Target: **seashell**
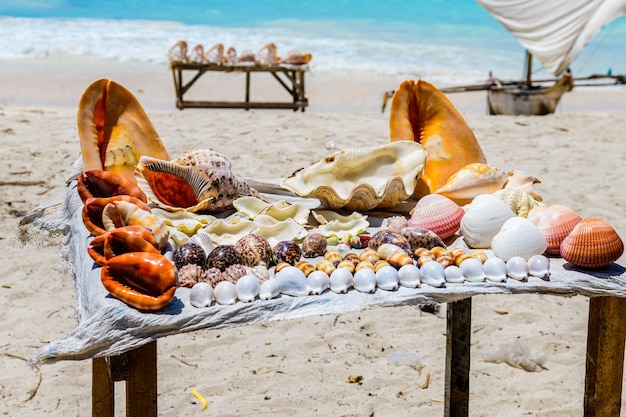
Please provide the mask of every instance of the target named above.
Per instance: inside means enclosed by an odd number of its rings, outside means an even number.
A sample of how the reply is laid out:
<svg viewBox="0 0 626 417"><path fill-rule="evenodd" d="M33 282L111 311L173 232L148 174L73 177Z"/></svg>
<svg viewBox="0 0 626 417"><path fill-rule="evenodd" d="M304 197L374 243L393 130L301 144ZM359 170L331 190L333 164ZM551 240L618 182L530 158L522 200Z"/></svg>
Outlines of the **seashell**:
<svg viewBox="0 0 626 417"><path fill-rule="evenodd" d="M361 236L356 236L349 234L345 234L341 239L341 244L345 244L351 248L352 249L362 249L367 246L365 245L364 245L360 237Z"/></svg>
<svg viewBox="0 0 626 417"><path fill-rule="evenodd" d="M354 265L355 266L360 262L359 255L353 252L350 252L345 255L344 254L343 260L352 262Z"/></svg>
<svg viewBox="0 0 626 417"><path fill-rule="evenodd" d="M454 265L459 266L460 266L461 263L468 259L474 259L469 254L462 252L460 252L453 255L453 261Z"/></svg>
<svg viewBox="0 0 626 417"><path fill-rule="evenodd" d="M440 287L444 285L446 281L445 276L445 270L443 266L437 262L432 261L424 264L420 267L420 282L435 287Z"/></svg>
<svg viewBox="0 0 626 417"><path fill-rule="evenodd" d="M114 200L105 205L102 211L102 222L106 230L111 230L121 227L131 225L138 225L150 229L156 238L160 251L165 252L169 239L169 231L163 222L148 210L143 209L140 205L136 204L138 200L132 202L125 200Z"/></svg>
<svg viewBox="0 0 626 417"><path fill-rule="evenodd" d="M374 293L376 290L376 286L377 282L376 278L376 274L373 269L363 268L354 273L353 280L353 287L358 291L364 293Z"/></svg>
<svg viewBox="0 0 626 417"><path fill-rule="evenodd" d="M342 255L339 251L335 250L327 250L324 255L324 259L325 259L331 262L336 266L343 260L343 256Z"/></svg>
<svg viewBox="0 0 626 417"><path fill-rule="evenodd" d="M306 261L300 261L295 264L295 267L299 269L308 277L312 272L316 270L316 267L312 264ZM282 263L288 265L290 264L284 263Z"/></svg>
<svg viewBox="0 0 626 417"><path fill-rule="evenodd" d="M465 212L459 205L450 199L439 194L430 194L420 198L412 212L411 217L408 221L407 226L422 229L429 230L438 235L441 239L445 239L453 235L459 230L461 219Z"/></svg>
<svg viewBox="0 0 626 417"><path fill-rule="evenodd" d="M289 266L294 266L296 265L292 265L286 262L279 262L275 267L274 269L274 273L278 273L279 272L283 269Z"/></svg>
<svg viewBox="0 0 626 417"><path fill-rule="evenodd" d="M336 267L337 269L341 268L345 268L347 269L352 273L354 273L356 269L356 268L353 262L348 260L342 260L342 261L338 263Z"/></svg>
<svg viewBox="0 0 626 417"><path fill-rule="evenodd" d="M259 294L260 288L260 284L257 278L254 276L246 274L238 279L235 284L237 292L237 297L240 301L245 302L252 302Z"/></svg>
<svg viewBox="0 0 626 417"><path fill-rule="evenodd" d="M332 273L336 268L334 264L331 261L324 259L318 262L316 266L316 269L324 272L330 276Z"/></svg>
<svg viewBox="0 0 626 417"><path fill-rule="evenodd" d="M233 201L242 196L251 195L257 197L258 193L241 177L232 170L231 162L223 155L214 151L201 149L192 151L177 159L170 161L148 156L142 156L137 165L137 184L151 201L163 209L168 210L183 208L191 212L199 212L203 211L218 212L226 210L233 206Z"/></svg>
<svg viewBox="0 0 626 417"><path fill-rule="evenodd" d="M135 176L134 172L141 155L157 158L169 159L169 155L146 113L134 95L121 85L107 79L100 79L89 85L81 96L78 108L77 125L84 171L89 171L95 169L116 173L135 183Z"/></svg>
<svg viewBox="0 0 626 417"><path fill-rule="evenodd" d="M624 245L622 240L612 226L600 218L594 217L590 217L580 221L563 241L560 246L561 257L568 262L578 267L589 269L596 269L605 267L616 261L624 253Z"/></svg>
<svg viewBox="0 0 626 417"><path fill-rule="evenodd" d="M242 237L235 243L234 247L241 255L241 260L243 265L251 267L258 265L262 265L269 266L272 259L272 249L268 240L264 237L258 234L250 233Z"/></svg>
<svg viewBox="0 0 626 417"><path fill-rule="evenodd" d="M188 62L188 55L187 57L188 46L187 42L183 40L179 40L176 44L172 46L168 52L168 57L171 62Z"/></svg>
<svg viewBox="0 0 626 417"><path fill-rule="evenodd" d="M223 272L227 269L226 268L232 265L239 264L242 262L241 255L238 250L231 246L227 245L218 245L208 254L206 264L207 268L217 268Z"/></svg>
<svg viewBox="0 0 626 417"><path fill-rule="evenodd" d="M236 210L254 220L259 215L269 216L278 221L283 221L288 219L293 220L302 225L307 224L309 219L310 212L310 208L306 205L302 203L292 203L282 200L273 203L269 203L259 198L251 196L240 197L233 201L233 205Z"/></svg>
<svg viewBox="0 0 626 417"><path fill-rule="evenodd" d="M445 280L449 283L463 283L465 280L463 273L459 267L455 265L449 265L444 267Z"/></svg>
<svg viewBox="0 0 626 417"><path fill-rule="evenodd" d="M190 63L205 64L207 63L204 51L204 49L203 45L199 44L197 44L191 51L188 56L188 60Z"/></svg>
<svg viewBox="0 0 626 417"><path fill-rule="evenodd" d="M302 247L303 257L310 258L324 255L326 251L327 247L327 242L325 236L319 233L311 233L305 237L302 243Z"/></svg>
<svg viewBox="0 0 626 417"><path fill-rule="evenodd" d="M198 280L198 282L206 282L214 287L218 283L225 280L219 268L211 267L205 270L202 276Z"/></svg>
<svg viewBox="0 0 626 417"><path fill-rule="evenodd" d="M540 278L545 278L549 277L550 273L550 260L546 256L542 255L534 255L528 259L528 270L529 276L532 276Z"/></svg>
<svg viewBox="0 0 626 417"><path fill-rule="evenodd" d="M466 281L471 282L480 282L485 281L486 275L484 271L483 264L479 260L470 257L459 264L459 268L464 277Z"/></svg>
<svg viewBox="0 0 626 417"><path fill-rule="evenodd" d="M411 141L400 141L379 146L338 151L307 167L299 169L281 183L283 187L304 198L318 198L324 207L331 209L341 209L361 212L379 208L392 207L408 198L414 191L417 177L421 174L426 160L426 155L421 145Z"/></svg>
<svg viewBox="0 0 626 417"><path fill-rule="evenodd" d="M416 288L420 286L420 273L419 268L415 265L411 263L403 266L398 270L398 274L399 284L404 287L411 288Z"/></svg>
<svg viewBox="0 0 626 417"><path fill-rule="evenodd" d="M293 296L304 296L309 295L311 290L305 275L302 271L294 266L289 266L276 273L275 278L278 281L280 294L283 294Z"/></svg>
<svg viewBox="0 0 626 417"><path fill-rule="evenodd" d="M443 186L435 191L435 193L449 198L459 204L466 204L471 202L473 198L481 194L489 194L501 189L506 183L511 173L484 163L473 163L465 166L452 175Z"/></svg>
<svg viewBox="0 0 626 417"><path fill-rule="evenodd" d="M400 247L394 244L386 243L384 243L378 247L377 252L381 260L382 259L387 260L388 257L395 253L401 253L406 255L405 251Z"/></svg>
<svg viewBox="0 0 626 417"><path fill-rule="evenodd" d="M412 251L416 249L421 247L429 249L438 246L445 246L445 245L441 238L435 233L429 230L419 228L415 227L407 227L402 229L400 233L403 237L405 237L410 246Z"/></svg>
<svg viewBox="0 0 626 417"><path fill-rule="evenodd" d="M459 232L463 237L468 246L472 248L490 248L492 239L500 230L505 221L515 216L509 207L500 199L492 194L482 194L475 197L471 204L466 207L466 212L462 219Z"/></svg>
<svg viewBox="0 0 626 417"><path fill-rule="evenodd" d="M506 261L506 266L507 276L513 279L522 281L527 279L528 275L528 263L526 259L519 256L515 256Z"/></svg>
<svg viewBox="0 0 626 417"><path fill-rule="evenodd" d="M435 260L439 263L445 268L454 264L452 256L444 253L436 258Z"/></svg>
<svg viewBox="0 0 626 417"><path fill-rule="evenodd" d="M360 261L364 262L364 261L372 263L372 265L379 260L380 260L380 257L375 249L369 248L365 248L359 255L359 257Z"/></svg>
<svg viewBox="0 0 626 417"><path fill-rule="evenodd" d="M319 270L315 270L308 275L307 278L308 283L311 290L311 294L320 295L330 287L330 279L328 275L324 272Z"/></svg>
<svg viewBox="0 0 626 417"><path fill-rule="evenodd" d="M381 228L397 233L399 233L402 229L408 225L408 220L403 216L392 216L384 219L381 224Z"/></svg>
<svg viewBox="0 0 626 417"><path fill-rule="evenodd" d="M220 281L215 285L214 290L214 297L216 302L221 305L231 305L235 303L237 299L237 289L235 284L229 281Z"/></svg>
<svg viewBox="0 0 626 417"><path fill-rule="evenodd" d="M137 252L131 252L119 255L109 259L101 270L101 281L108 292L114 297L137 309L151 311L158 310L166 306L173 299L176 288L176 279L174 266L167 258L160 254Z"/></svg>
<svg viewBox="0 0 626 417"><path fill-rule="evenodd" d="M547 247L547 243L545 238L536 226L528 219L516 216L507 220L503 225L500 231L492 238L491 247L494 255L501 258L507 262L512 256L520 256L528 260L531 256L544 253Z"/></svg>
<svg viewBox="0 0 626 417"><path fill-rule="evenodd" d="M436 256L430 249L424 248L416 248L414 252L415 257L419 258L423 256L429 257L433 260L437 259L436 258Z"/></svg>
<svg viewBox="0 0 626 417"><path fill-rule="evenodd" d="M346 293L353 284L353 274L348 269L344 268L338 268L333 271L330 275L330 287L331 291L341 294L342 293Z"/></svg>
<svg viewBox="0 0 626 417"><path fill-rule="evenodd" d="M546 239L547 244L547 248L545 252L547 255L560 256L560 247L561 243L571 232L574 228L582 219L575 211L563 205L557 204L552 206L534 208L529 214L528 219L534 223Z"/></svg>
<svg viewBox="0 0 626 417"><path fill-rule="evenodd" d="M172 258L175 266L179 269L188 264L192 264L200 266L204 269L206 265L206 255L203 248L198 245L194 243L189 242L179 246L174 252Z"/></svg>
<svg viewBox="0 0 626 417"><path fill-rule="evenodd" d="M433 256L423 255L417 259L417 265L421 267L423 265L428 262L435 261L437 260L432 257Z"/></svg>
<svg viewBox="0 0 626 417"><path fill-rule="evenodd" d="M452 252L447 250L445 247L440 246L436 246L428 250L437 258L443 255L447 255L452 256Z"/></svg>
<svg viewBox="0 0 626 417"><path fill-rule="evenodd" d="M485 157L471 129L460 114L446 96L433 85L423 80L406 80L396 89L391 104L389 120L391 141L415 141L421 144L428 155L422 175L418 180L414 194L418 198L433 192L445 184L449 177L466 165L475 162L486 162Z"/></svg>
<svg viewBox="0 0 626 417"><path fill-rule="evenodd" d="M83 223L88 230L95 236L104 234L107 230L103 223L102 213L107 204L114 201L121 200L127 201L135 204L139 207L147 211L150 211L149 206L140 200L130 196L124 195L117 195L119 196L108 197L90 198L85 201L81 214Z"/></svg>
<svg viewBox="0 0 626 417"><path fill-rule="evenodd" d="M358 270L367 268L368 269L374 270L374 266L371 262L367 261L360 261L355 267L355 271L359 271Z"/></svg>
<svg viewBox="0 0 626 417"><path fill-rule="evenodd" d="M176 273L177 281L177 285L180 287L185 287L190 288L200 281L198 280L203 276L204 270L202 266L194 264L187 264L177 269Z"/></svg>
<svg viewBox="0 0 626 417"><path fill-rule="evenodd" d="M378 260L374 265L374 271L376 272L381 268L386 266L390 266L390 264L385 260Z"/></svg>
<svg viewBox="0 0 626 417"><path fill-rule="evenodd" d="M473 249L468 252L469 256L478 260L482 263L484 263L488 258L488 257L487 253L480 249Z"/></svg>
<svg viewBox="0 0 626 417"><path fill-rule="evenodd" d="M386 260L393 268L399 269L403 266L413 263L413 259L410 256L403 252L394 252L389 255Z"/></svg>
<svg viewBox="0 0 626 417"><path fill-rule="evenodd" d="M344 236L357 236L364 232L370 224L367 220L367 216L355 211L348 216L342 215L330 210L315 210L310 213L320 224L317 229L317 233L321 234L328 238L336 238L341 241ZM330 244L329 240L326 241Z"/></svg>
<svg viewBox="0 0 626 417"><path fill-rule="evenodd" d="M249 275L252 275L256 277L260 283L262 283L270 278L270 276L269 271L267 267L263 265L257 265L253 267L247 267L246 269Z"/></svg>
<svg viewBox="0 0 626 417"><path fill-rule="evenodd" d="M275 278L270 278L262 283L260 287L259 294L259 298L262 300L267 300L275 298L280 295L280 286L278 282Z"/></svg>
<svg viewBox="0 0 626 417"><path fill-rule="evenodd" d="M535 201L540 202L542 201L542 197L533 190L533 185L542 183L538 178L526 174L522 171L518 170L513 170L512 175L508 179L504 189L514 188L520 189L534 199Z"/></svg>
<svg viewBox="0 0 626 417"><path fill-rule="evenodd" d="M399 274L397 269L391 266L384 266L375 271L377 287L389 291L394 291L398 289L399 283Z"/></svg>
<svg viewBox="0 0 626 417"><path fill-rule="evenodd" d="M339 243L336 247L336 251L340 254L342 258L349 253L350 253L351 249L352 248L348 245L344 243Z"/></svg>
<svg viewBox="0 0 626 417"><path fill-rule="evenodd" d="M280 241L275 245L273 249L272 256L273 261L277 264L281 262L286 262L290 264L290 265L294 265L300 260L302 255L302 251L299 245L293 241Z"/></svg>
<svg viewBox="0 0 626 417"><path fill-rule="evenodd" d="M146 196L135 183L120 175L115 173L96 169L82 172L78 177L77 182L77 190L84 204L90 198L105 198L120 195L127 195L136 198L147 204Z"/></svg>
<svg viewBox="0 0 626 417"><path fill-rule="evenodd" d="M205 282L199 282L191 288L189 295L191 305L197 308L203 308L208 307L212 304L214 297L214 293L213 289L211 285Z"/></svg>
<svg viewBox="0 0 626 417"><path fill-rule="evenodd" d="M303 53L296 50L292 50L288 52L287 56L278 62L287 64L296 65L305 65L309 63L312 58L312 53Z"/></svg>
<svg viewBox="0 0 626 417"><path fill-rule="evenodd" d="M228 266L221 274L223 280L226 280L235 283L242 277L247 274L247 271L243 265L239 264L234 264Z"/></svg>
<svg viewBox="0 0 626 417"><path fill-rule="evenodd" d="M504 201L515 214L517 216L527 218L530 211L535 207L544 204L536 200L520 187L506 187L493 193L495 195Z"/></svg>
<svg viewBox="0 0 626 417"><path fill-rule="evenodd" d="M88 253L97 264L104 266L107 260L122 253L133 252L142 252L161 253L155 238L151 231L143 227L134 225L117 228L103 234L95 237L91 240L87 249Z"/></svg>
<svg viewBox="0 0 626 417"><path fill-rule="evenodd" d="M373 234L368 244L369 248L376 250L383 244L392 244L398 246L402 249L409 254L412 254L411 247L408 241L404 236L399 233L392 232L386 229L382 229Z"/></svg>
<svg viewBox="0 0 626 417"><path fill-rule="evenodd" d="M493 256L495 257L490 257L483 263L483 267L485 274L486 280L493 282L505 282L507 278L507 270L506 263L503 259Z"/></svg>
<svg viewBox="0 0 626 417"><path fill-rule="evenodd" d="M203 248L206 254L210 253L215 247L215 245L208 233L200 229L194 235L190 237L189 242L194 243L198 245Z"/></svg>

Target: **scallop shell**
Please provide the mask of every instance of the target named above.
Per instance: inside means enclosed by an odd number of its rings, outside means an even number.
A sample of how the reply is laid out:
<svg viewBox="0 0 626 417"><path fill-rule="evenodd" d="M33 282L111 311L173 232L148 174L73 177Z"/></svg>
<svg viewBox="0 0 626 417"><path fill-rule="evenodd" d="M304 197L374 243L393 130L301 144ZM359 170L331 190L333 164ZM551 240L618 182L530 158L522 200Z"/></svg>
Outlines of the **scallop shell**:
<svg viewBox="0 0 626 417"><path fill-rule="evenodd" d="M190 300L191 305L197 308L201 308L208 307L211 305L214 298L214 291L211 285L205 282L199 282L192 287L189 294Z"/></svg>
<svg viewBox="0 0 626 417"><path fill-rule="evenodd" d="M583 268L594 269L606 267L617 260L624 253L624 246L623 242L617 233L610 224L599 218L593 217L581 220L572 231L563 241L560 246L561 257L573 265Z"/></svg>
<svg viewBox="0 0 626 417"><path fill-rule="evenodd" d="M471 204L466 207L465 215L462 218L459 232L463 237L468 246L472 248L489 248L493 238L500 230L505 221L515 216L509 207L503 201L493 194L482 194L475 197Z"/></svg>
<svg viewBox="0 0 626 417"><path fill-rule="evenodd" d="M505 282L507 278L507 273L506 262L502 259L494 256L487 259L483 264L486 280L493 282Z"/></svg>
<svg viewBox="0 0 626 417"><path fill-rule="evenodd" d="M333 271L330 275L330 288L332 292L339 293L346 293L353 284L353 275L348 269L344 268L338 268Z"/></svg>
<svg viewBox="0 0 626 417"><path fill-rule="evenodd" d="M461 220L465 212L460 206L450 199L444 196L437 194L430 194L421 198L417 203L407 224L409 226L429 230L438 235L441 239L445 239L455 234L459 229Z"/></svg>
<svg viewBox="0 0 626 417"><path fill-rule="evenodd" d="M503 225L501 229L492 239L491 246L494 255L501 258L506 262L513 256L521 256L527 260L534 255L543 254L547 247L546 239L536 226L530 220L520 217L514 217L507 220Z"/></svg>
<svg viewBox="0 0 626 417"><path fill-rule="evenodd" d="M353 286L357 291L365 293L374 293L376 289L376 274L373 269L362 268L354 273L353 280Z"/></svg>
<svg viewBox="0 0 626 417"><path fill-rule="evenodd" d="M538 207L532 210L527 218L533 222L544 236L547 242L546 254L556 256L560 255L560 244L566 237L582 219L575 211L563 205L558 204L545 207Z"/></svg>
<svg viewBox="0 0 626 417"><path fill-rule="evenodd" d="M330 286L330 279L328 275L324 272L319 270L315 270L307 276L307 280L312 294L319 295L326 291Z"/></svg>
<svg viewBox="0 0 626 417"><path fill-rule="evenodd" d="M296 171L281 183L283 187L304 198L318 198L324 207L332 209L342 208L355 211L367 211L376 208L389 208L413 195L417 179L422 172L426 159L426 154L420 144L412 141L398 141L375 147L350 149L337 152L307 167Z"/></svg>
<svg viewBox="0 0 626 417"><path fill-rule="evenodd" d="M404 287L411 288L416 288L420 286L420 273L419 269L416 265L412 264L408 264L401 267L398 271L399 284Z"/></svg>
<svg viewBox="0 0 626 417"><path fill-rule="evenodd" d="M528 275L528 264L527 260L519 256L515 256L508 260L506 263L507 276L514 279L522 281L527 279Z"/></svg>
<svg viewBox="0 0 626 417"><path fill-rule="evenodd" d="M435 287L440 287L444 285L446 281L445 276L445 270L443 266L439 263L431 260L420 267L420 279L422 283Z"/></svg>
<svg viewBox="0 0 626 417"><path fill-rule="evenodd" d="M398 289L399 283L399 274L397 269L392 266L384 266L379 269L375 272L376 278L377 287L389 291L393 291Z"/></svg>
<svg viewBox="0 0 626 417"><path fill-rule="evenodd" d="M258 280L255 276L249 275L244 275L237 280L236 285L237 293L237 297L240 301L245 302L252 302L258 296L260 289L260 285Z"/></svg>

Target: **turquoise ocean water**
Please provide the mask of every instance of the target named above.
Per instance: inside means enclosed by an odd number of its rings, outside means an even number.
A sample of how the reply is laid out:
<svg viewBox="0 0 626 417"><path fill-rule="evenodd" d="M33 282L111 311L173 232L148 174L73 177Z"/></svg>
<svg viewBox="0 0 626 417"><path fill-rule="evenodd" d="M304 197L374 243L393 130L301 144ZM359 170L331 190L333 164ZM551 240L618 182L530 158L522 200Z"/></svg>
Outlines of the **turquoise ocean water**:
<svg viewBox="0 0 626 417"><path fill-rule="evenodd" d="M186 0L114 0L105 2L65 0L0 0L0 60L59 59L74 55L123 61L136 60L166 64L166 52L177 40L186 39L190 45L201 44L208 48L218 42L241 51L246 49L257 50L269 41L277 43L279 54L294 49L313 54L312 71L340 70L368 72L426 78L434 82L449 84L470 83L485 80L489 71L502 78L520 78L523 72L524 51L515 39L477 3L471 0L387 1L361 0L307 1L285 0L196 1ZM575 75L612 72L626 74L626 17L622 17L605 28L571 65ZM539 68L535 76L548 76Z"/></svg>

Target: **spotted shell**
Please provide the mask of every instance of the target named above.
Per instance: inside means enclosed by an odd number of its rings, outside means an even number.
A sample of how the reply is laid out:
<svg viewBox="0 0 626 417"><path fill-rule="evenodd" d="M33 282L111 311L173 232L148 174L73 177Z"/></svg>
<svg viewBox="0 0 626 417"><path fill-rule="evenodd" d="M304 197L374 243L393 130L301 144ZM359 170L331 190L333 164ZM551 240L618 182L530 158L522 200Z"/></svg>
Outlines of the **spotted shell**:
<svg viewBox="0 0 626 417"><path fill-rule="evenodd" d="M294 265L300 260L302 255L302 251L300 247L296 242L292 241L279 241L273 249L272 256L274 263L286 262L290 264L290 265Z"/></svg>
<svg viewBox="0 0 626 417"><path fill-rule="evenodd" d="M174 252L172 258L176 267L179 269L188 264L198 265L204 269L206 262L206 254L203 248L197 244L189 242L179 246Z"/></svg>
<svg viewBox="0 0 626 417"><path fill-rule="evenodd" d="M382 244L387 243L392 244L398 246L402 249L409 254L412 254L411 247L408 241L404 236L399 233L392 232L386 229L382 229L373 234L367 246L372 249L377 250Z"/></svg>
<svg viewBox="0 0 626 417"><path fill-rule="evenodd" d="M199 265L190 263L185 265L178 269L176 274L177 278L177 285L180 287L185 287L190 288L197 284L202 276L204 272L203 267Z"/></svg>
<svg viewBox="0 0 626 417"><path fill-rule="evenodd" d="M459 229L461 220L465 212L459 205L450 199L439 194L430 194L421 198L417 203L407 224L407 226L430 230L438 235L441 239L445 239L455 234Z"/></svg>
<svg viewBox="0 0 626 417"><path fill-rule="evenodd" d="M215 267L216 268L223 272L230 266L236 264L241 264L241 255L238 250L231 246L227 245L218 245L211 251L207 257L207 269Z"/></svg>
<svg viewBox="0 0 626 417"><path fill-rule="evenodd" d="M315 257L323 255L326 251L327 247L327 241L325 236L319 233L311 233L305 237L302 243L302 249L304 257L309 258Z"/></svg>
<svg viewBox="0 0 626 417"><path fill-rule="evenodd" d="M252 233L242 236L233 246L240 252L243 265L251 267L258 265L268 266L270 264L272 257L272 249L268 240L264 237L257 234Z"/></svg>
<svg viewBox="0 0 626 417"><path fill-rule="evenodd" d="M410 246L412 252L421 247L429 249L440 246L445 248L445 244L442 240L441 237L434 232L430 230L423 229L418 227L406 227L401 230L400 234L406 239Z"/></svg>
<svg viewBox="0 0 626 417"><path fill-rule="evenodd" d="M556 204L545 207L538 207L531 210L528 217L537 227L546 239L547 244L546 255L560 255L560 244L565 238L582 219L575 211L563 205Z"/></svg>
<svg viewBox="0 0 626 417"><path fill-rule="evenodd" d="M572 231L562 242L560 246L561 256L568 262L578 267L592 269L602 268L607 266L614 262L623 254L624 248L623 242L611 225L601 219L594 217L581 220Z"/></svg>

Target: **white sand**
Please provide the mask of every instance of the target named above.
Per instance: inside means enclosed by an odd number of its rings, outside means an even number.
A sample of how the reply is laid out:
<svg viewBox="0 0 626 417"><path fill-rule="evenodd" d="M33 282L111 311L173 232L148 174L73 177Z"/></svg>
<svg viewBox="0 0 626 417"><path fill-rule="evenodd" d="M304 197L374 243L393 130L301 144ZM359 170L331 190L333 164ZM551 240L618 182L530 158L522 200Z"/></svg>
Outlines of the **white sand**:
<svg viewBox="0 0 626 417"><path fill-rule="evenodd" d="M281 178L329 153L323 145L332 138L345 148L385 143L388 139L388 113L380 114L382 91L395 88L402 80L383 77L315 73L306 75L310 106L305 113L279 110L176 110L172 78L168 67L68 59L62 62L0 62L0 133L2 140L1 204L0 249L3 255L0 295L4 313L0 322L1 414L6 415L89 415L91 404L91 361L63 362L32 371L24 361L35 349L64 336L75 327L73 279L61 270L59 247L20 247L15 237L20 214L29 212L63 188L65 178L79 151L75 117L77 101L87 85L102 76L121 83L136 94L173 157L195 148L210 147L228 156L239 174L257 178ZM159 414L165 416L194 415L295 415L398 416L443 414L445 339L445 304L436 315L408 307L383 309L171 336L159 341ZM478 138L490 164L509 169L519 169L542 179L537 189L547 203L565 204L584 217L599 216L611 223L622 237L626 237L625 133L626 129L626 91L579 90L565 96L557 114L543 117L484 116L484 93L450 95ZM582 414L588 298L529 295L521 296L479 296L473 298L473 317L470 410L471 416L526 415L560 417ZM547 353L546 371L534 373L481 361L481 357L492 347L511 338L520 338L536 353ZM418 388L418 374L413 368L389 365L385 357L393 351L417 352L432 374L428 389ZM209 90L221 96L243 90L242 78L227 76ZM209 400L209 410L203 414L191 391L194 387ZM259 94L273 95L273 82L259 82ZM123 384L116 384L118 408L124 405ZM363 375L363 385L346 383L349 376ZM626 266L625 255L617 262Z"/></svg>

